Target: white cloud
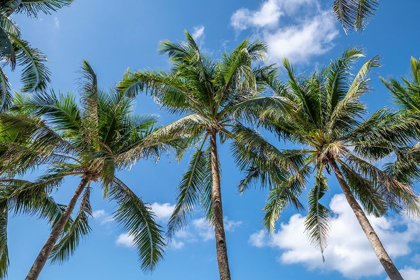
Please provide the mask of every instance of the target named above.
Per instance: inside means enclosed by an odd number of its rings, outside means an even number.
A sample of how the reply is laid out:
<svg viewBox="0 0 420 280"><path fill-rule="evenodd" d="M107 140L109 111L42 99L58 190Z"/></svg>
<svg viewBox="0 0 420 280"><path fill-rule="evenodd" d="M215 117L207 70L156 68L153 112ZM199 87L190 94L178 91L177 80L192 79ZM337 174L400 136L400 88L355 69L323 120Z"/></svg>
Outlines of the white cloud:
<svg viewBox="0 0 420 280"><path fill-rule="evenodd" d="M124 233L119 235L116 241L116 244L121 246L129 248L133 248L134 247L134 243L133 240L134 240L133 236L128 233Z"/></svg>
<svg viewBox="0 0 420 280"><path fill-rule="evenodd" d="M102 210L97 210L92 213L93 218L99 221L100 221L100 225L103 225L111 223L115 221L114 217L113 217L106 212L105 210L101 209Z"/></svg>
<svg viewBox="0 0 420 280"><path fill-rule="evenodd" d="M184 242L175 240L174 238L169 244L169 248L174 249L172 250L177 250L183 248L185 244Z"/></svg>
<svg viewBox="0 0 420 280"><path fill-rule="evenodd" d="M237 221L229 220L227 216L225 216L224 219L224 224L225 230L229 232L233 232L236 228L242 225L242 223L241 221Z"/></svg>
<svg viewBox="0 0 420 280"><path fill-rule="evenodd" d="M249 241L250 244L255 247L261 248L265 246L266 246L269 241L269 237L267 234L265 230L261 230L252 234L251 235Z"/></svg>
<svg viewBox="0 0 420 280"><path fill-rule="evenodd" d="M54 23L55 29L59 29L60 27L60 23L58 18L56 17L54 17Z"/></svg>
<svg viewBox="0 0 420 280"><path fill-rule="evenodd" d="M211 240L215 238L214 233L214 227L210 224L209 223L206 218L199 218L201 219L196 219L192 221L192 224L197 234L201 237L203 241L206 241ZM231 220L226 216L224 218L224 223L225 231L232 232L234 232L236 228L240 226L242 223L241 221L237 221Z"/></svg>
<svg viewBox="0 0 420 280"><path fill-rule="evenodd" d="M157 218L157 220L163 221L167 221L169 219L173 212L175 208L175 206L168 203L166 203L160 204L156 202L151 205L152 211L156 214Z"/></svg>
<svg viewBox="0 0 420 280"><path fill-rule="evenodd" d="M114 222L115 220L112 216L108 215L104 217L100 223L102 225L108 224Z"/></svg>
<svg viewBox="0 0 420 280"><path fill-rule="evenodd" d="M240 30L244 30L250 27L257 27L272 26L277 25L282 14L279 3L275 0L269 0L264 3L258 11L253 12L247 9L243 8L238 10L232 15L231 20L231 24L235 29Z"/></svg>
<svg viewBox="0 0 420 280"><path fill-rule="evenodd" d="M97 219L104 216L105 215L105 211L101 209L102 210L97 210L92 213L93 218L96 219Z"/></svg>
<svg viewBox="0 0 420 280"><path fill-rule="evenodd" d="M332 48L334 39L338 36L339 32L336 27L336 23L330 11L321 9L318 0L270 0L263 3L258 11L252 11L243 8L236 11L231 18L231 24L237 32L250 28L253 28L253 37L261 38L268 44L268 59L270 63L275 62L280 62L285 57L295 63L307 63L310 58L327 52Z"/></svg>
<svg viewBox="0 0 420 280"><path fill-rule="evenodd" d="M196 41L202 39L204 39L204 35L205 27L201 25L202 26L197 26L193 28L194 30L192 34L192 36Z"/></svg>
<svg viewBox="0 0 420 280"><path fill-rule="evenodd" d="M328 240L328 246L324 253L327 262L323 263L320 253L309 243L304 226L305 218L298 214L291 217L288 223L282 224L280 229L273 235L269 235L263 231L256 232L250 236L249 242L252 246L259 247L267 246L283 250L279 260L282 264L303 264L311 270L316 269L338 271L346 277L352 278L379 275L384 271L367 239L343 195L335 195L331 201L330 208L334 214L331 224L331 228ZM417 237L420 233L420 223L405 217L396 220L388 219L384 217L378 218L368 216L370 221L391 257L395 258L407 255L411 252L410 247L410 242L419 242ZM398 231L396 227L404 227L405 231Z"/></svg>
<svg viewBox="0 0 420 280"><path fill-rule="evenodd" d="M214 231L213 227L209 224L206 218L199 218L201 219L196 219L192 221L192 224L195 229L196 230L198 235L204 240L202 241L207 241L213 239L214 239Z"/></svg>

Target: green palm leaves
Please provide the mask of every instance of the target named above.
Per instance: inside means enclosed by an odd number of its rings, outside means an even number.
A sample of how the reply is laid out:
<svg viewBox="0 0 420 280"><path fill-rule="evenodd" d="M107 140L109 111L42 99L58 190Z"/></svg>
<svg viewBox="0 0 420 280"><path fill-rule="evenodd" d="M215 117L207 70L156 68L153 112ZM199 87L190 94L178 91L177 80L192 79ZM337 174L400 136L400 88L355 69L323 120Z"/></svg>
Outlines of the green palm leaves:
<svg viewBox="0 0 420 280"><path fill-rule="evenodd" d="M63 262L73 254L81 239L90 232L89 221L91 214L90 193L96 182L100 182L105 197L116 202L120 206L114 214L115 218L134 238L134 242L138 250L143 269L153 269L162 257L164 242L160 226L155 223L151 208L141 201L132 190L116 177L117 172L134 163L141 158L156 157L166 145L155 140L156 120L152 117L144 117L133 114L133 101L122 94L114 92L104 92L98 88L96 75L89 63L84 60L82 68L81 100L80 105L72 94L38 93L31 96L17 95L12 113L0 115L1 125L5 131L17 131L22 135L27 135L27 140L21 150L26 147L34 153L33 160L38 159L37 163L46 163L51 167L37 182L24 184L32 191L28 199L29 203L37 203L36 197L30 197L36 193L49 195L55 188L59 188L67 176L81 176L86 183L81 185L79 209L74 219L64 222L69 225L64 227L55 245L51 250L50 262ZM23 191L15 191L6 196L11 201L22 195ZM128 157L125 156L136 151L136 156ZM23 151L14 156L24 157Z"/></svg>
<svg viewBox="0 0 420 280"><path fill-rule="evenodd" d="M353 195L359 199L368 213L380 216L390 210L398 211L402 209L419 214L419 198L406 180L401 180L402 176L395 176L395 172L383 171L372 163L394 153L400 154L411 141L416 132L409 129L410 125L417 127L418 122L414 120L409 124L396 114L387 110L381 110L368 119L363 120L366 108L359 98L370 91L368 75L371 68L379 66L379 58L375 57L364 64L355 76L351 76L352 64L364 54L356 48L346 50L340 58L332 62L325 70L307 77L296 76L292 67L286 59L284 63L288 76L288 84L283 87L267 78L275 94L286 100L287 107L281 107L276 110L268 109L257 120L261 125L273 132L280 138L288 139L306 148L283 152L302 157L294 169L289 169L289 179L277 179L281 176L272 172L276 166L256 162L246 169L254 174L267 174L271 180L277 180L277 184L272 184L266 208L265 222L269 229L273 230L277 218L287 205L292 204L299 208L299 204L293 199L288 198L287 194L292 193L297 197L306 183L306 177L315 171L315 185L308 193L309 212L305 223L310 240L323 252L327 245L326 241L329 229L330 212L320 201L329 188L325 171L330 174L333 170L364 231L370 225ZM368 236L375 250L384 251ZM392 276L398 272L395 267L388 272ZM260 175L259 179L263 184L268 180ZM385 251L387 262L392 263ZM278 160L277 167L282 162Z"/></svg>
<svg viewBox="0 0 420 280"><path fill-rule="evenodd" d="M10 88L7 76L4 71L4 66L10 65L12 70L18 65L23 67L21 78L23 86L22 90L25 92L39 92L45 90L50 79L50 73L48 69L45 65L47 61L46 56L37 49L32 47L28 42L22 39L19 29L15 22L6 15L2 13L0 15L0 57L4 63L0 69L0 108L3 113L10 105L12 100L11 95Z"/></svg>
<svg viewBox="0 0 420 280"><path fill-rule="evenodd" d="M7 76L4 71L4 66L10 65L12 70L18 65L23 67L21 79L23 85L22 92L40 92L45 90L50 80L50 71L46 66L47 58L41 51L33 47L26 41L22 37L18 26L9 16L14 13L25 13L30 17L37 17L39 13L49 14L63 7L71 4L73 0L2 0L0 7L0 59L3 63L0 67L0 112L4 112L11 104L11 95L10 88Z"/></svg>
<svg viewBox="0 0 420 280"><path fill-rule="evenodd" d="M252 62L264 59L266 55L266 46L259 41L251 43L246 40L241 43L231 53L224 53L221 59L215 60L205 56L199 49L196 43L190 34L186 32L186 42L178 43L167 41L161 43L160 52L169 56L172 66L171 71L141 71L133 73L127 73L119 85L119 90L128 96L135 96L138 92L143 91L149 94L163 107L172 113L180 113L186 116L161 129L161 133L188 138L186 146L181 147L180 154L189 146L194 145L196 150L190 160L190 164L179 185L176 207L168 226L168 237L172 236L174 232L184 226L187 215L198 205L202 207L209 220L215 224L220 275L222 279L230 279L230 275L227 260L227 254L224 237L222 205L220 195L220 164L218 160L216 136L222 143L228 139L233 140L238 132L251 135L255 134L253 130L249 130L240 122L246 119L246 112L252 108L262 108L261 103L269 104L279 100L272 98L263 98L258 95L264 86L260 78L263 74L269 75L268 70L252 68ZM262 144L266 141L259 139Z"/></svg>
<svg viewBox="0 0 420 280"><path fill-rule="evenodd" d="M335 0L333 4L333 12L336 18L340 23L344 29L346 33L353 30L358 31L362 31L367 25L371 19L375 14L375 12L378 8L379 4L379 0Z"/></svg>

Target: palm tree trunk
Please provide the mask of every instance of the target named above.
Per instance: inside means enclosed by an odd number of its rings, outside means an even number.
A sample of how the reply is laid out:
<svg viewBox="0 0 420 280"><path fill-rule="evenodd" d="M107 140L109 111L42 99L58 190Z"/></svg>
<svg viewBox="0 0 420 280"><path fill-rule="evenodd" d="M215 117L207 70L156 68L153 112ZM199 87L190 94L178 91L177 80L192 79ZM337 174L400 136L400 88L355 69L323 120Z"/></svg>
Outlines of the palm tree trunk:
<svg viewBox="0 0 420 280"><path fill-rule="evenodd" d="M90 179L88 176L83 176L83 177L67 207L57 222L54 226L47 240L39 254L36 259L27 276L24 280L34 280L38 279L40 273L48 259L50 254L63 230L69 219L71 215L79 197Z"/></svg>
<svg viewBox="0 0 420 280"><path fill-rule="evenodd" d="M217 152L216 132L212 131L210 134L211 156L212 176L212 196L213 212L215 232L216 245L218 265L220 277L221 280L229 280L231 279L229 266L225 234L223 219L223 214L221 194L219 167L218 150Z"/></svg>
<svg viewBox="0 0 420 280"><path fill-rule="evenodd" d="M391 280L403 280L401 275L386 251L381 242L375 231L367 218L361 207L353 195L350 188L344 178L338 166L334 160L329 160L329 163L331 166L340 185L349 204L355 214L373 249L384 268L386 272Z"/></svg>

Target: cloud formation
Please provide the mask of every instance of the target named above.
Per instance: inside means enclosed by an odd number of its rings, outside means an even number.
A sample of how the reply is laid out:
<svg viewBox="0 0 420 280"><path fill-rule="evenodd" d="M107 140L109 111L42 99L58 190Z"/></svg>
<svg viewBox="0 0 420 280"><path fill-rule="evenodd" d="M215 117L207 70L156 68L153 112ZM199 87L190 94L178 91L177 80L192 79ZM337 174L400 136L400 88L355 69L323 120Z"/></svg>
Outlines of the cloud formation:
<svg viewBox="0 0 420 280"><path fill-rule="evenodd" d="M196 41L200 39L203 39L204 38L204 34L205 28L202 24L201 26L197 26L193 28L193 31L192 36Z"/></svg>
<svg viewBox="0 0 420 280"><path fill-rule="evenodd" d="M310 58L323 54L330 50L334 45L334 40L339 34L335 21L329 9L323 10L318 0L268 0L263 3L258 10L254 11L244 8L238 10L231 16L231 26L238 32L248 29L252 29L254 39L259 38L264 40L268 46L268 63L281 62L284 57L288 58L293 63L307 63Z"/></svg>
<svg viewBox="0 0 420 280"><path fill-rule="evenodd" d="M173 212L175 208L175 205L171 205L170 203L165 203L161 204L156 202L152 204L151 205L152 211L155 213L157 220L162 221L166 221L169 219Z"/></svg>
<svg viewBox="0 0 420 280"><path fill-rule="evenodd" d="M334 214L332 220L330 233L327 241L328 245L324 253L327 262L323 263L320 253L309 243L304 226L305 217L298 214L291 217L288 223L282 224L279 230L271 236L264 231L258 231L250 236L249 243L253 246L261 248L266 246L282 250L279 261L284 264L304 264L309 270L318 269L328 271L337 271L349 278L355 278L379 275L383 273L383 269L372 249L353 213L343 195L335 195L331 201L330 208ZM407 255L411 252L410 243L419 242L418 237L420 233L420 223L405 217L395 220L383 217L379 218L368 216L370 221L391 257L396 258ZM410 276L413 272L411 268L406 268L400 271Z"/></svg>

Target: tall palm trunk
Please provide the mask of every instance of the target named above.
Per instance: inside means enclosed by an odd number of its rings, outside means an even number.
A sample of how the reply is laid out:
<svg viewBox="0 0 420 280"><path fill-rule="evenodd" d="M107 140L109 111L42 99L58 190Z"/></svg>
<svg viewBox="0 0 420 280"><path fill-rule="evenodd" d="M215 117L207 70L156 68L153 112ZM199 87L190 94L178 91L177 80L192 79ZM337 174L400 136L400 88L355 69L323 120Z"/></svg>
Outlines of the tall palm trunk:
<svg viewBox="0 0 420 280"><path fill-rule="evenodd" d="M223 214L221 193L218 155L216 138L217 132L212 130L210 133L211 156L212 176L212 196L213 212L215 232L216 245L218 265L220 277L221 280L231 280L230 273L225 234L223 219Z"/></svg>
<svg viewBox="0 0 420 280"><path fill-rule="evenodd" d="M401 275L386 251L372 226L366 216L361 207L353 195L350 188L344 178L338 166L334 160L328 160L342 189L347 200L350 206L355 214L373 249L384 268L386 272L391 280L403 280Z"/></svg>
<svg viewBox="0 0 420 280"><path fill-rule="evenodd" d="M74 209L78 199L90 179L88 176L83 176L83 177L67 207L57 222L54 226L47 240L39 254L36 259L27 276L24 280L34 280L38 279L40 273L48 259L50 254L69 219Z"/></svg>

